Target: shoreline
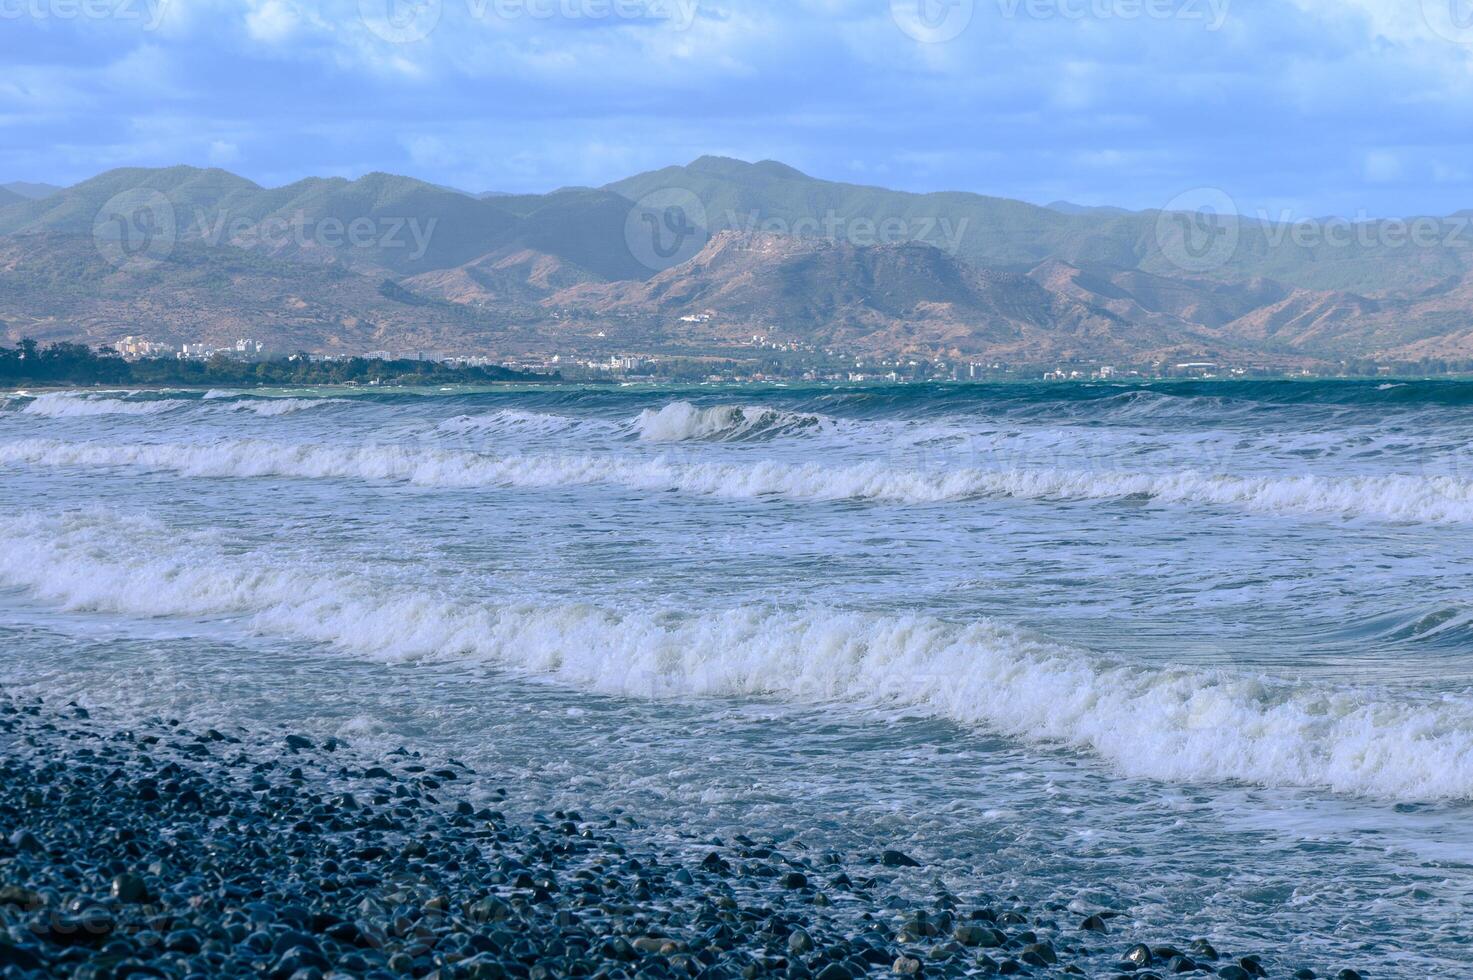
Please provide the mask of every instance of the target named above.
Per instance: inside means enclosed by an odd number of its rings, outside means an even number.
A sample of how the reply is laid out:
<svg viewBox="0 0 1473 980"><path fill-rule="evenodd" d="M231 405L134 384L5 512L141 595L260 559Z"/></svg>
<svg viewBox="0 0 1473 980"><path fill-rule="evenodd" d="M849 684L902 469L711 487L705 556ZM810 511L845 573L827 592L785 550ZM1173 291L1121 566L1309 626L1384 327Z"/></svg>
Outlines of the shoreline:
<svg viewBox="0 0 1473 980"><path fill-rule="evenodd" d="M364 757L343 741L263 729L194 730L161 718L126 727L85 709L17 698L0 691L0 976L256 976L300 980L325 976L475 978L588 976L856 978L862 976L1214 976L1235 980L1265 975L1258 957L1183 937L1147 947L1111 937L1111 910L1070 910L1058 902L1034 909L979 888L950 892L899 851L851 855L814 853L795 841L651 839L627 813L558 810L511 820L499 809L494 780L459 763L400 748L382 758ZM1360 974L1300 971L1293 976L1358 980Z"/></svg>
<svg viewBox="0 0 1473 980"><path fill-rule="evenodd" d="M1238 377L1127 377L1108 379L1081 378L1053 380L1025 376L995 379L936 379L843 381L838 379L768 378L760 380L677 380L649 377L628 379L594 378L528 379L370 382L354 381L237 380L219 379L211 381L53 380L32 383L11 379L0 381L0 395L27 392L121 392L198 391L241 389L245 392L276 389L324 389L365 392L452 389L498 391L520 388L537 390L577 388L603 390L642 388L677 390L741 389L764 390L882 390L894 388L986 389L993 390L1038 388L1051 390L1102 389L1117 391L1220 386L1226 389L1274 384L1287 389L1329 384L1365 387L1384 386L1434 385L1443 388L1473 383L1473 374L1343 375L1273 375Z"/></svg>

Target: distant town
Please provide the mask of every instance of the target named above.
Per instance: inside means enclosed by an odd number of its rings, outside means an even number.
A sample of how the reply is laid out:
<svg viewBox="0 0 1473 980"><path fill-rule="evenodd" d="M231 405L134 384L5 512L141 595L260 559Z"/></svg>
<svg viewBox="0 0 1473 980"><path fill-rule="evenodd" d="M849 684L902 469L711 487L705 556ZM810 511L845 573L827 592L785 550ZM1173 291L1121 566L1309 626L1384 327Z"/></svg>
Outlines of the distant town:
<svg viewBox="0 0 1473 980"><path fill-rule="evenodd" d="M739 353L727 348L709 353L623 352L594 356L568 351L505 357L492 354L454 354L440 351L286 352L249 337L222 346L201 342L170 344L130 334L109 347L125 360L162 359L203 362L218 360L253 362L305 358L316 364L355 360L431 362L454 368L499 368L523 373L556 376L568 381L652 382L669 381L725 383L758 382L903 382L1039 380L1048 382L1250 378L1255 377L1364 377L1467 372L1471 365L1387 364L1366 361L1342 362L1338 371L1286 370L1282 365L1170 359L1131 365L1076 363L1052 365L1013 364L997 360L930 357L867 357L790 341L779 342L754 334Z"/></svg>

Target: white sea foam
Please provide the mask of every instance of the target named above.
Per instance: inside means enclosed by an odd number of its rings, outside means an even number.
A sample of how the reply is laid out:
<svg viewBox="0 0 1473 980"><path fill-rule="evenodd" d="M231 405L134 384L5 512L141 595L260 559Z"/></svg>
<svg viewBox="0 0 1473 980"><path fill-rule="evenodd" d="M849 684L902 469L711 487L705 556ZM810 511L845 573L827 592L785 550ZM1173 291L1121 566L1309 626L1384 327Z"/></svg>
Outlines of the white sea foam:
<svg viewBox="0 0 1473 980"><path fill-rule="evenodd" d="M789 412L769 407L722 405L700 408L687 401L677 401L656 409L645 410L635 419L634 426L642 440L652 442L711 441L739 441L810 432L835 427L835 421L818 415Z"/></svg>
<svg viewBox="0 0 1473 980"><path fill-rule="evenodd" d="M503 409L494 412L476 415L461 415L444 421L437 426L438 431L451 434L502 433L543 437L584 430L616 435L620 432L618 424L607 420L573 417L515 409Z"/></svg>
<svg viewBox="0 0 1473 980"><path fill-rule="evenodd" d="M273 417L290 414L323 406L348 403L346 399L323 398L251 398L228 402L229 410L250 412L263 417Z"/></svg>
<svg viewBox="0 0 1473 980"><path fill-rule="evenodd" d="M95 512L58 517L17 517L0 554L0 581L70 610L173 617L231 616L266 634L318 642L362 656L394 662L472 659L550 678L575 688L634 697L755 696L857 708L900 707L1034 741L1067 745L1095 753L1128 775L1186 782L1242 781L1271 786L1311 786L1392 799L1473 798L1473 703L1464 697L1418 698L1367 688L1326 689L1230 671L1133 667L991 622L954 623L926 616L881 615L822 607L749 606L713 611L610 610L588 605L495 601L369 578L357 567L287 563L277 554L224 554L214 537L186 540L157 522Z"/></svg>
<svg viewBox="0 0 1473 980"><path fill-rule="evenodd" d="M531 488L606 485L647 492L677 492L725 498L806 501L854 501L904 505L942 504L989 498L1074 501L1139 499L1174 505L1229 507L1265 514L1431 523L1473 523L1473 481L1451 476L1393 474L1360 476L1274 475L1240 476L1193 471L1145 472L1062 468L954 469L913 469L876 461L840 465L773 461L715 462L636 458L610 454L500 455L409 446L296 444L254 440L228 440L207 444L116 444L30 438L0 445L0 464L71 467L135 467L201 478L285 478L391 481L441 488L499 487Z"/></svg>
<svg viewBox="0 0 1473 980"><path fill-rule="evenodd" d="M439 424L439 431L451 433L501 432L547 436L569 433L585 433L603 436L631 436L650 443L746 441L834 429L836 421L820 416L757 406L720 405L702 408L685 401L677 401L655 409L647 409L628 422L602 418L573 416L505 408L487 414L458 416Z"/></svg>
<svg viewBox="0 0 1473 980"><path fill-rule="evenodd" d="M38 395L21 409L23 413L53 418L64 418L115 415L143 416L162 413L190 404L184 400L172 399L133 400L76 392L50 392Z"/></svg>

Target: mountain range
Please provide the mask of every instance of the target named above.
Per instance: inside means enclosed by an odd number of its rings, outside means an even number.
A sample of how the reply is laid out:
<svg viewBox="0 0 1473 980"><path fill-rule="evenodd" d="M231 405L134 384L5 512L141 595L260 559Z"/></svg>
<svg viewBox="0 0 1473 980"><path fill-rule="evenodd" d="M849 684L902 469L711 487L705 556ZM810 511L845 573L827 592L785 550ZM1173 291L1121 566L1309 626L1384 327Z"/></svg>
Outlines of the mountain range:
<svg viewBox="0 0 1473 980"><path fill-rule="evenodd" d="M1025 364L1207 358L1284 367L1332 364L1352 358L1404 362L1473 359L1473 213L1405 221L1280 222L1194 208L1138 211L1057 202L1046 207L969 193L917 194L816 179L780 163L707 157L595 188L569 188L536 195L461 192L405 177L315 178L270 189L220 169L115 169L69 188L14 183L0 188L0 330L7 339L110 341L129 333L169 342L224 343L248 335L278 348L352 352L375 348L513 354L570 349L719 352L760 337L857 353L983 357Z"/></svg>

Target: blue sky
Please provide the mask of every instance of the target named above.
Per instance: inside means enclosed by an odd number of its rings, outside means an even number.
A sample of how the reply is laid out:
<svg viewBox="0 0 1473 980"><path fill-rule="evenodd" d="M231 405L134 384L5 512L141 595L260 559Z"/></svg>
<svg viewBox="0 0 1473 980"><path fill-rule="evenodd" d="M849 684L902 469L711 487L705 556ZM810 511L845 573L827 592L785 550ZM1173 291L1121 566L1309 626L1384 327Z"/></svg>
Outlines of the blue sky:
<svg viewBox="0 0 1473 980"><path fill-rule="evenodd" d="M817 176L917 190L961 189L1029 200L1158 207L1195 188L1220 188L1244 211L1282 216L1431 214L1473 208L1473 0L0 0L0 180L71 182L115 166L219 165L270 186L313 174L353 176L380 169L474 190L534 191L609 180L709 153L781 160Z"/></svg>

